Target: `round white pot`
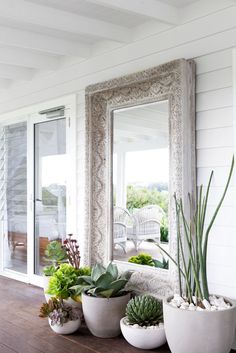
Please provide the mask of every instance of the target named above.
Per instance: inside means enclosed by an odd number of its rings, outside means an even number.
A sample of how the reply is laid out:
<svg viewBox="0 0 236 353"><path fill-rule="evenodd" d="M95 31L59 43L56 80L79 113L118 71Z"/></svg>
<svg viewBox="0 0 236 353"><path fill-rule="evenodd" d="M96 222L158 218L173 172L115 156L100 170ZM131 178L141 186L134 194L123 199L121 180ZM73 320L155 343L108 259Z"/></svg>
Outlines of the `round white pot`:
<svg viewBox="0 0 236 353"><path fill-rule="evenodd" d="M117 337L120 333L120 321L123 316L124 318L126 306L130 298L130 292L122 296L111 298L101 298L89 296L85 294L82 295L82 307L85 320L87 326L93 335L99 337L104 338Z"/></svg>
<svg viewBox="0 0 236 353"><path fill-rule="evenodd" d="M121 319L120 324L122 333L124 337L127 341L129 343L135 347L142 349L153 349L161 346L166 343L166 339L164 325L163 327L155 326L152 328L133 327L133 326L128 324L126 320L126 317L125 317Z"/></svg>
<svg viewBox="0 0 236 353"><path fill-rule="evenodd" d="M52 326L51 321L49 317L49 324L53 331L58 334L70 334L76 331L77 331L81 324L81 320L80 319L69 321L63 325L62 326L58 325L53 325Z"/></svg>
<svg viewBox="0 0 236 353"><path fill-rule="evenodd" d="M52 296L46 293L47 292L49 283L51 276L45 276L44 274L43 279L43 284L44 288L43 286L45 298L48 303L49 300Z"/></svg>
<svg viewBox="0 0 236 353"><path fill-rule="evenodd" d="M164 319L166 336L168 344L172 353L204 353L202 352L211 353L229 353L231 349L235 334L236 318L236 306L231 301L232 307L229 309L214 311L197 311L183 310L172 306L168 303L171 298L169 298L163 302Z"/></svg>

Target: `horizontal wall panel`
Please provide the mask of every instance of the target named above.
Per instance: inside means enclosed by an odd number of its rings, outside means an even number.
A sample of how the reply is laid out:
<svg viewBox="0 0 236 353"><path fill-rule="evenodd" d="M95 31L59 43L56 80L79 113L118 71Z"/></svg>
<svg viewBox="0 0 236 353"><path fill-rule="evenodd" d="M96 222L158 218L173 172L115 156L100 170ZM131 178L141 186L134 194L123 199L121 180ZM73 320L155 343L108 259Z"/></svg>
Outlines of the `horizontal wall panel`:
<svg viewBox="0 0 236 353"><path fill-rule="evenodd" d="M219 70L223 68L232 67L232 50L230 49L225 49L227 50L223 50L211 53L207 55L202 56L195 58L196 66L196 71L197 75L208 72Z"/></svg>
<svg viewBox="0 0 236 353"><path fill-rule="evenodd" d="M214 185L214 181L212 181L212 186L211 186L208 201L208 205L211 206L216 206L219 202L222 196L224 191L224 187L217 187L213 186ZM232 207L234 207L235 199L235 189L232 185L231 187L229 187L223 203L223 206ZM205 187L207 186L203 187L203 196L204 194L205 196L207 187ZM199 192L199 188L198 186L198 190Z"/></svg>
<svg viewBox="0 0 236 353"><path fill-rule="evenodd" d="M232 67L227 67L229 68L225 68L211 72L201 74L201 75L197 76L196 87L196 92L199 93L228 87L232 87Z"/></svg>
<svg viewBox="0 0 236 353"><path fill-rule="evenodd" d="M199 130L210 129L228 127L228 126L232 127L233 125L233 107L225 107L227 108L223 108L213 109L209 111L205 111L199 112L196 115L196 129Z"/></svg>
<svg viewBox="0 0 236 353"><path fill-rule="evenodd" d="M224 187L225 183L226 183L230 168L230 165L223 167L204 167L199 167L197 170L197 184L198 186L202 184L202 185L206 186L207 185L212 169L214 173L212 181L212 185L216 187ZM234 168L234 173L232 177L231 184L231 185L235 185L236 173Z"/></svg>
<svg viewBox="0 0 236 353"><path fill-rule="evenodd" d="M225 127L221 128L209 129L197 131L196 136L196 145L197 149L215 148L220 147L229 147L233 146L234 134L233 128L231 127Z"/></svg>
<svg viewBox="0 0 236 353"><path fill-rule="evenodd" d="M228 87L230 88L225 88L207 92L197 94L196 99L196 112L209 110L213 109L227 107L231 107L233 104L233 96L232 87Z"/></svg>
<svg viewBox="0 0 236 353"><path fill-rule="evenodd" d="M217 226L223 226L234 225L235 215L234 208L232 207L228 207L223 205L219 211L215 220L214 224ZM215 211L216 207L212 206L209 206L206 215L206 223L209 224Z"/></svg>
<svg viewBox="0 0 236 353"><path fill-rule="evenodd" d="M220 148L201 149L197 150L197 167L214 167L229 166L231 162L234 151L233 147L224 147Z"/></svg>

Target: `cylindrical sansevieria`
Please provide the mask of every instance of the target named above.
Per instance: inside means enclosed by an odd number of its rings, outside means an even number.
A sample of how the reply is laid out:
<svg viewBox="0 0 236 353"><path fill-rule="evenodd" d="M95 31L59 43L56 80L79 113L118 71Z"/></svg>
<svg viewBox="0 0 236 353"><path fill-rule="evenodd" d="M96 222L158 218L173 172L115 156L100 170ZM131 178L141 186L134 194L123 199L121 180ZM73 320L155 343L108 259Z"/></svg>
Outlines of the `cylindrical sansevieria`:
<svg viewBox="0 0 236 353"><path fill-rule="evenodd" d="M126 308L126 314L128 321L130 325L138 324L140 326L150 326L157 325L161 322L163 322L163 313L162 302L156 298L152 296L148 295L141 295L143 296L138 296L130 300Z"/></svg>

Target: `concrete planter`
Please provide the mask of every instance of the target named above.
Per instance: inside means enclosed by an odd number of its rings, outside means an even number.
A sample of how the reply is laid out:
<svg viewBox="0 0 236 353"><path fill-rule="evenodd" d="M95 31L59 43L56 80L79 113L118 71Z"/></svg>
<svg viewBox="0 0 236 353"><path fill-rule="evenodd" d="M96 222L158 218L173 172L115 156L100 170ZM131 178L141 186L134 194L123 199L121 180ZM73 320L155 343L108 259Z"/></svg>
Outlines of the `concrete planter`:
<svg viewBox="0 0 236 353"><path fill-rule="evenodd" d="M132 325L130 325L126 322L126 318L125 317L121 319L120 324L122 333L124 337L127 341L129 343L135 347L142 349L153 349L161 346L166 343L166 339L164 327L155 326L149 329L145 328L137 327L137 328Z"/></svg>
<svg viewBox="0 0 236 353"><path fill-rule="evenodd" d="M84 293L82 296L82 307L85 320L87 326L93 335L98 337L105 338L117 337L120 333L120 321L123 316L124 318L126 306L130 298L130 292L124 295L119 297L109 298L110 299L104 298L93 297Z"/></svg>
<svg viewBox="0 0 236 353"><path fill-rule="evenodd" d="M71 334L76 331L77 331L81 324L81 320L79 319L71 321L69 321L63 325L62 326L58 325L53 325L52 326L51 321L49 317L49 324L53 331L58 334Z"/></svg>
<svg viewBox="0 0 236 353"><path fill-rule="evenodd" d="M169 298L163 302L164 318L166 336L170 349L172 353L229 353L233 343L235 333L236 319L236 308L235 304L231 302L232 306L230 309L215 311L197 311L183 310L172 306L168 303L171 298Z"/></svg>

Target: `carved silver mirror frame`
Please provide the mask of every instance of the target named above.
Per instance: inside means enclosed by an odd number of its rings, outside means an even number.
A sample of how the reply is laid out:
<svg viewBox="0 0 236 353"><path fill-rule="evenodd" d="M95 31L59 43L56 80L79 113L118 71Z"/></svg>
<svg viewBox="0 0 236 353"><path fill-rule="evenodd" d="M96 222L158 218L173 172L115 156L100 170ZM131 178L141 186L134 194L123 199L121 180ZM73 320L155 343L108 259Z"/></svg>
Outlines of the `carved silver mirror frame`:
<svg viewBox="0 0 236 353"><path fill-rule="evenodd" d="M86 194L87 216L86 239L84 239L84 255L87 263L106 263L111 260L112 240L112 160L112 112L117 109L165 100L169 102L170 163L170 176L169 191L172 196L175 191L178 197L183 197L184 203L187 202L187 192L195 194L196 184L195 143L195 63L191 60L179 59L147 70L87 87L86 92L86 121L87 181ZM167 296L178 288L178 276L176 267L170 262L169 271L147 268L138 269L132 277L132 281L137 291L154 293L160 296ZM172 257L177 258L177 241L175 219L175 210L173 197L171 197L169 207L170 243L170 250Z"/></svg>

